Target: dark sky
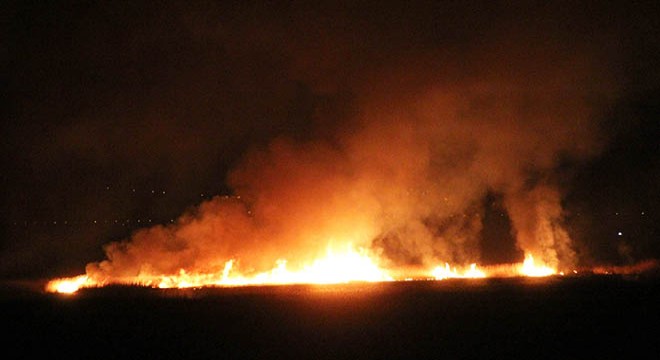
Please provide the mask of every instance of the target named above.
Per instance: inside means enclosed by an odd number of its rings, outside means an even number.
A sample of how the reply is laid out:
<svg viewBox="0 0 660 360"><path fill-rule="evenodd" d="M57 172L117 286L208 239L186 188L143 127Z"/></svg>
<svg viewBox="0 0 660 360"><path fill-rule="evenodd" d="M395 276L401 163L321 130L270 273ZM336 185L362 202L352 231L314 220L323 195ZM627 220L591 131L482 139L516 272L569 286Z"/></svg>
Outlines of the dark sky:
<svg viewBox="0 0 660 360"><path fill-rule="evenodd" d="M332 144L357 125L350 119L361 110L360 104L373 93L397 94L387 76L394 68L404 87L416 86L427 65L435 78L458 84L492 68L529 82L549 62L589 54L587 65L606 73L607 81L574 86L611 87L614 100L596 110L600 148L589 156L565 159L555 171L563 186L567 226L584 263L619 263L660 257L660 81L660 12L655 2L586 3L562 2L450 2L362 2L358 4L321 3L245 4L241 2L179 2L115 1L84 2L52 1L11 1L4 7L2 23L2 188L2 236L0 240L0 277L44 277L81 272L87 262L103 258L102 244L128 237L135 228L171 222L190 207L212 197L233 192L225 178L247 153L283 135L301 142L319 138ZM496 195L488 198L483 238L505 238L510 230ZM494 262L507 258L492 250L483 259ZM514 247L508 241L493 247L493 239L483 248ZM414 71L409 85L404 74L408 67Z"/></svg>

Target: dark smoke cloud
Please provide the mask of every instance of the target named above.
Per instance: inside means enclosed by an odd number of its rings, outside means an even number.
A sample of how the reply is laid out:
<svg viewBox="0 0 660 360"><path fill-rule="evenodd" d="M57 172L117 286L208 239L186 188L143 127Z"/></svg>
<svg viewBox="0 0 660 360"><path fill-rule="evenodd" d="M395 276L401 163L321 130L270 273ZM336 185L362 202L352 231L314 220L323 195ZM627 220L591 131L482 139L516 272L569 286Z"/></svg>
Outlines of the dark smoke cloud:
<svg viewBox="0 0 660 360"><path fill-rule="evenodd" d="M95 5L87 9L58 6L51 18L32 22L37 29L17 24L30 13L17 11L13 86L18 119L35 118L30 128L12 127L12 144L27 168L50 177L64 167L77 174L96 168L100 175L121 183L139 183L151 178L169 188L210 187L240 196L219 197L192 208L172 225L141 229L124 241L106 246L107 261L88 266L112 275L130 275L139 272L176 272L179 268L215 269L230 258L240 258L245 268L268 268L278 257L292 257L293 263L324 253L329 244L351 243L380 251L392 266L478 261L486 195L499 194L511 221L517 246L554 266L571 267L579 260L564 223L563 188L558 168L566 162L577 164L598 155L608 141L599 122L628 85L639 54L632 58L625 52L640 45L629 38L642 30L631 21L645 9L629 9L637 15L619 14L617 5L592 6L559 4L507 5L428 2L415 4L321 4L251 5L203 3L191 6ZM44 32L55 27L53 45L19 65L18 58L43 46L36 39L20 45L17 41ZM193 200L182 190L169 208L178 209ZM108 206L108 212L145 206L125 202ZM56 74L29 75L29 71L52 64ZM85 207L89 192L73 202ZM66 178L48 187L61 189Z"/></svg>

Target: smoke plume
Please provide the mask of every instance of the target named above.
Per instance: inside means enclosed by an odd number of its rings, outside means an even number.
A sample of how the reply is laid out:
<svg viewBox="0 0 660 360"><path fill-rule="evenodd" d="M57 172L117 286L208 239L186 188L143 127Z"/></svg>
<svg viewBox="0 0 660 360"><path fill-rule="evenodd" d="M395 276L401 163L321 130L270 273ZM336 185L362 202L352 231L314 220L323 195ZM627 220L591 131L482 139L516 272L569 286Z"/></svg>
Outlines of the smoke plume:
<svg viewBox="0 0 660 360"><path fill-rule="evenodd" d="M333 249L349 245L374 250L385 267L428 266L446 262L465 264L479 261L479 243L486 194L501 195L519 249L548 265L562 269L572 267L578 261L568 232L563 226L562 190L556 171L563 161L580 161L597 154L602 145L598 119L614 92L606 64L599 60L600 53L581 41L561 42L566 35L555 29L548 35L546 25L529 29L505 24L482 32L461 27L468 40L459 44L421 36L429 31L404 31L409 24L394 24L386 31L379 24L359 23L345 14L336 18L292 17L293 26L265 21L259 28L250 24L227 28L220 38L234 54L249 52L245 43L278 55L285 61L286 76L302 83L321 98L350 100L314 105L313 125L302 137L284 133L264 146L255 145L229 174L228 182L234 193L230 196L219 196L191 208L174 223L138 230L131 238L105 246L107 260L87 265L87 272L105 277L134 276L141 273L175 274L180 270L219 271L228 259L236 259L240 268L257 271L271 268L280 257L296 267ZM228 41L239 31L244 42ZM312 37L314 46L306 46Z"/></svg>

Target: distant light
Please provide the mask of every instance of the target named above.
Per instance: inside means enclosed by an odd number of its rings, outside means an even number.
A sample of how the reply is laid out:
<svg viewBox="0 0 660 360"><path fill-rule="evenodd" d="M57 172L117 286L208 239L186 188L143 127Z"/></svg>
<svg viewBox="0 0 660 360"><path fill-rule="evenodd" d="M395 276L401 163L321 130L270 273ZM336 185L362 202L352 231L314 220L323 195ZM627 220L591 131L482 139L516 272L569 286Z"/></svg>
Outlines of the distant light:
<svg viewBox="0 0 660 360"><path fill-rule="evenodd" d="M167 191L162 191L162 194L165 194L166 192Z"/></svg>
<svg viewBox="0 0 660 360"><path fill-rule="evenodd" d="M645 215L645 212L643 211L642 210L641 215Z"/></svg>
<svg viewBox="0 0 660 360"><path fill-rule="evenodd" d="M618 235L621 236L622 236L622 232L618 232Z"/></svg>

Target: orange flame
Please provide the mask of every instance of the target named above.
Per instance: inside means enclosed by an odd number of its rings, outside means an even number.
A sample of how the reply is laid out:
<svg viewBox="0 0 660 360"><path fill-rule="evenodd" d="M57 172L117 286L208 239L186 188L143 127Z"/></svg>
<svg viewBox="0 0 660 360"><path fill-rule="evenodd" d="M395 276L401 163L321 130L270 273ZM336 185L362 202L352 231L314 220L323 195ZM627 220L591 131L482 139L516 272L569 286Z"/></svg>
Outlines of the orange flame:
<svg viewBox="0 0 660 360"><path fill-rule="evenodd" d="M433 269L432 274L436 280L440 280L454 278L482 278L486 277L486 273L482 270L478 269L476 263L470 264L469 268L459 271L455 268L451 268L449 264L445 263L445 267L439 266Z"/></svg>
<svg viewBox="0 0 660 360"><path fill-rule="evenodd" d="M81 275L75 277L67 278L63 278L50 281L46 286L46 291L50 292L54 292L66 294L71 294L76 292L82 287L99 286L86 275Z"/></svg>
<svg viewBox="0 0 660 360"><path fill-rule="evenodd" d="M46 291L68 294L74 293L81 288L100 287L110 284L135 285L162 288L182 288L214 286L282 285L287 284L327 284L344 283L356 281L373 282L391 281L395 280L388 271L379 267L372 254L362 248L354 249L349 245L345 251L337 253L329 249L325 257L316 260L296 270L288 269L286 259L279 259L271 270L254 274L244 272L236 268L237 261L233 259L226 261L221 271L211 273L189 272L181 268L177 274L166 275L162 274L157 275L143 274L129 278L95 279L87 275L51 280L46 287ZM557 271L547 266L536 264L532 255L528 254L522 264L508 265L517 270L511 271L497 270L503 266L483 269L474 263L462 268L452 267L447 263L443 266L438 266L427 272L436 280L459 278L471 279L498 276L528 276L535 277L555 275Z"/></svg>
<svg viewBox="0 0 660 360"><path fill-rule="evenodd" d="M322 284L345 283L354 281L375 282L394 280L386 271L380 268L365 249L360 248L356 251L349 245L345 252L335 253L329 248L325 257L318 259L307 265L297 270L291 270L287 268L287 259L281 259L277 261L275 267L268 271L255 274L246 275L234 267L236 262L233 258L226 262L222 271L215 273L201 273L191 272L181 269L178 274L170 275L153 275L141 274L133 278L123 279L108 279L96 280L86 275L52 280L46 285L46 291L71 294L77 291L81 288L98 287L113 283L117 284L146 286L162 288L184 288L210 286L236 286L259 285L304 284Z"/></svg>
<svg viewBox="0 0 660 360"><path fill-rule="evenodd" d="M521 275L532 277L542 277L557 274L557 270L552 268L545 265L540 265L536 264L534 258L531 254L527 254L523 263L519 271Z"/></svg>
<svg viewBox="0 0 660 360"><path fill-rule="evenodd" d="M376 257L364 248L355 249L349 245L344 252L336 252L328 249L325 257L319 258L295 270L287 268L287 259L279 259L273 268L264 272L255 273L242 271L237 265L238 261L234 259L227 260L220 271L208 273L187 271L181 268L177 274L140 274L134 277L120 278L97 278L89 274L66 278L53 279L46 284L45 291L55 293L72 294L83 288L101 287L112 284L144 286L158 288L184 288L214 286L225 287L259 285L312 284L332 284L354 282L375 282L394 281L390 271L379 266ZM518 264L504 264L484 267L480 267L475 263L461 267L450 266L449 262L442 266L438 266L426 272L432 280L485 278L492 277L540 277L558 275L564 275L546 264L538 263L531 254L527 254L523 262ZM634 266L617 269L613 268L607 272L599 272L596 267L592 272L597 274L604 273L639 273L659 268L658 261L647 261ZM412 277L400 277L402 281L414 280ZM574 274L579 273L573 269Z"/></svg>

